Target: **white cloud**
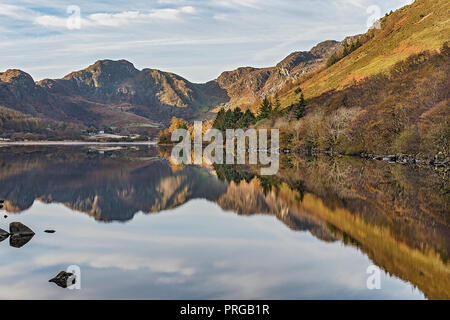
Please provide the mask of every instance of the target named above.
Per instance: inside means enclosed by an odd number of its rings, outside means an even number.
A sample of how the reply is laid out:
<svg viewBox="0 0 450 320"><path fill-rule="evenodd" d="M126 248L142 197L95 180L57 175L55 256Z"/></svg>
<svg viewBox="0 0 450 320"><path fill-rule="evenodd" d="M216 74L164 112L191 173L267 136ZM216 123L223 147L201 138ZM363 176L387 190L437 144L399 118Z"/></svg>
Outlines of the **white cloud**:
<svg viewBox="0 0 450 320"><path fill-rule="evenodd" d="M261 8L261 4L266 3L268 3L266 1L254 0L218 0L214 2L214 4L223 7L233 8L240 7L244 7L256 9L260 9Z"/></svg>
<svg viewBox="0 0 450 320"><path fill-rule="evenodd" d="M91 14L86 17L81 19L81 27L96 27L100 26L115 27L139 23L150 23L159 21L180 22L185 15L192 15L196 13L196 9L191 6L184 6L179 8L174 8L154 9L147 12L135 11L125 11L117 13L97 13ZM44 16L39 16L34 19L34 23L47 27L65 27L67 19L56 16L48 15L42 15Z"/></svg>
<svg viewBox="0 0 450 320"><path fill-rule="evenodd" d="M45 27L66 27L66 25L67 19L49 15L43 15L41 16L37 16L34 20L35 23Z"/></svg>
<svg viewBox="0 0 450 320"><path fill-rule="evenodd" d="M0 15L6 16L12 18L22 20L26 20L30 19L33 15L32 11L20 6L4 4L0 4Z"/></svg>

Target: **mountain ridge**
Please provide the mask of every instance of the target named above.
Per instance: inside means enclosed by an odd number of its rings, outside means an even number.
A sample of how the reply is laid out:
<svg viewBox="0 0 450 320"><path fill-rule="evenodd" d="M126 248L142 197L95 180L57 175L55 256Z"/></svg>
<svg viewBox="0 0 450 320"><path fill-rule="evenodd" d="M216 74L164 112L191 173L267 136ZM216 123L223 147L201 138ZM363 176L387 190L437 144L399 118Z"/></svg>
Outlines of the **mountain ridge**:
<svg viewBox="0 0 450 320"><path fill-rule="evenodd" d="M113 127L119 133L124 133L122 129L118 129L113 124L124 122L128 129L137 121L139 126L146 126L155 122L165 126L173 116L191 120L196 119L205 120L214 118L213 109L219 106L226 107L233 107L254 102L260 97L271 93L285 83L324 64L326 58L343 45L339 41L326 40L308 51L293 52L275 66L265 68L243 67L230 71L225 71L217 78L205 83L194 83L176 74L150 68L138 69L130 62L124 59L116 60L105 59L99 60L83 69L72 72L59 79L43 79L37 82L27 73L18 69L9 69L0 74L0 106L30 116L53 121L63 121L104 130ZM125 121L131 116L135 121ZM149 123L142 119L136 117L147 118Z"/></svg>

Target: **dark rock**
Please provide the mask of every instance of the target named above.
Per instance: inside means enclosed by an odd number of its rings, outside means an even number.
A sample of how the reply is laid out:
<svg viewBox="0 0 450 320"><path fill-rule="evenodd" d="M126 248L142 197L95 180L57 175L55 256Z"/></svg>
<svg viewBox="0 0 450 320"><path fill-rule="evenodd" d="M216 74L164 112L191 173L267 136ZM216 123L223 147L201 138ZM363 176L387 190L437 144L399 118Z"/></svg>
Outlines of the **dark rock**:
<svg viewBox="0 0 450 320"><path fill-rule="evenodd" d="M10 246L17 248L20 248L26 244L32 239L35 234L31 229L19 222L14 222L10 223Z"/></svg>
<svg viewBox="0 0 450 320"><path fill-rule="evenodd" d="M4 208L3 207L2 203L1 205L0 203L0 209Z"/></svg>
<svg viewBox="0 0 450 320"><path fill-rule="evenodd" d="M76 277L73 273L69 273L64 271L61 271L61 272L57 274L57 276L49 280L49 282L52 282L58 285L59 287L66 288L76 283Z"/></svg>
<svg viewBox="0 0 450 320"><path fill-rule="evenodd" d="M4 214L4 218L7 218L9 216L5 215Z"/></svg>
<svg viewBox="0 0 450 320"><path fill-rule="evenodd" d="M0 229L0 242L6 239L7 237L8 239L9 234L8 232L2 229Z"/></svg>
<svg viewBox="0 0 450 320"><path fill-rule="evenodd" d="M55 233L55 230L46 230L43 232L48 233Z"/></svg>
<svg viewBox="0 0 450 320"><path fill-rule="evenodd" d="M10 229L10 234L15 235L34 235L35 233L28 227L19 222L12 222L9 227Z"/></svg>
<svg viewBox="0 0 450 320"><path fill-rule="evenodd" d="M0 204L3 204L4 202L4 200L0 200Z"/></svg>

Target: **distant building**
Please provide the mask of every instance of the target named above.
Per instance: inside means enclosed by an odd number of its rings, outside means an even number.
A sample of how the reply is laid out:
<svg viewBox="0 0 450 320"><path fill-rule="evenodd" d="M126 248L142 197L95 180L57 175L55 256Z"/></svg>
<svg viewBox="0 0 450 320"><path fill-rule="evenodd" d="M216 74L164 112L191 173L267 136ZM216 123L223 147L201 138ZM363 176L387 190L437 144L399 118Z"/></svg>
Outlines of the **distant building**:
<svg viewBox="0 0 450 320"><path fill-rule="evenodd" d="M102 129L101 131L100 129L99 134L104 134L105 133Z"/></svg>

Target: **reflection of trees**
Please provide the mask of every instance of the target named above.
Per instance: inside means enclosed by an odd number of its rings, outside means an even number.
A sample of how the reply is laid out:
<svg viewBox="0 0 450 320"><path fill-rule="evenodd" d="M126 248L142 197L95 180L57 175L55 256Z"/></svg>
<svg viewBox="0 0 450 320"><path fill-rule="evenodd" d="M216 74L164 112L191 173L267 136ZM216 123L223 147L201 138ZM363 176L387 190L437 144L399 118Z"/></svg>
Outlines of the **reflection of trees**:
<svg viewBox="0 0 450 320"><path fill-rule="evenodd" d="M342 158L320 157L312 161L296 157L295 162L299 170L292 166L284 166L276 176L262 178L257 176L249 183L242 181L238 183L233 181L228 188L227 194L221 197L218 202L221 207L243 214L260 213L273 214L287 225L296 230L308 230L320 239L329 240L339 239L345 244L357 247L388 272L414 284L430 298L450 298L450 277L449 254L450 239L449 218L447 212L448 196L446 192L448 185L442 182L442 173L429 168L411 168L401 165L389 165L383 162L365 161L353 158Z"/></svg>

